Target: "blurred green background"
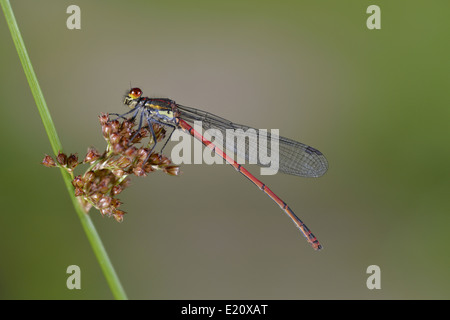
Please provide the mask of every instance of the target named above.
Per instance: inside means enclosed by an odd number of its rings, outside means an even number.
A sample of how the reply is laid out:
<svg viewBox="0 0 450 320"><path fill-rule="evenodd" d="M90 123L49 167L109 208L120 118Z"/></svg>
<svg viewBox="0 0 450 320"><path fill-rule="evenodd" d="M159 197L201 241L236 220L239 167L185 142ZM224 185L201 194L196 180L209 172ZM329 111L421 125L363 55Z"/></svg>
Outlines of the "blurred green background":
<svg viewBox="0 0 450 320"><path fill-rule="evenodd" d="M206 110L229 119L255 127L280 129L280 134L313 146L325 153L331 165L327 174L317 180L281 175L260 177L297 213L325 246L321 252L313 251L296 228L277 205L229 166L182 165L183 176L173 177L160 173L133 180L133 185L120 196L128 215L121 224L94 211L90 213L125 289L130 299L450 299L450 202L449 198L450 158L450 57L448 1L57 1L28 1L11 2L40 84L66 152L76 152L82 157L91 144L103 151L104 143L97 117L102 112L123 112L122 96L130 86L140 86L146 95L169 97L182 104ZM0 75L2 158L0 233L0 299L109 299L113 298L72 206L59 171L41 166L40 161L51 149L3 15L0 19ZM366 8L373 3L381 6L381 30L366 29ZM81 290L66 289L66 267L75 264L81 267ZM366 289L366 268L373 264L381 267L381 290ZM66 29L67 8L71 3L81 7L81 30ZM258 175L258 168L250 167Z"/></svg>

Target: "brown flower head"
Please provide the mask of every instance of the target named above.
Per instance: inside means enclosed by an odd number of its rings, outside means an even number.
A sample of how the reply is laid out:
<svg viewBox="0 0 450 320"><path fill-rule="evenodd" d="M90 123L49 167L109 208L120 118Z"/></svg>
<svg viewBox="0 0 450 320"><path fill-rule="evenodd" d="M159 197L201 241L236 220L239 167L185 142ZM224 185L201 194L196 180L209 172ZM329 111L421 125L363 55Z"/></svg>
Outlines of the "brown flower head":
<svg viewBox="0 0 450 320"><path fill-rule="evenodd" d="M179 166L174 166L169 158L151 151L154 142L147 125L136 131L134 121L123 119L110 120L108 114L103 114L98 117L102 128L102 133L107 143L106 149L103 153L99 152L94 148L90 146L82 163L91 164L84 174L74 176L73 171L79 164L77 154L66 155L60 151L55 162L52 157L46 155L41 163L48 167L61 167L68 171L73 177L72 183L75 193L86 212L92 207L98 209L103 216L113 217L119 222L123 221L124 211L118 209L122 202L115 197L130 185L130 175L145 176L151 172L159 170L170 175L180 175ZM161 126L154 123L152 128L155 134L157 142L161 141L165 135L165 129ZM142 144L147 140L147 145Z"/></svg>

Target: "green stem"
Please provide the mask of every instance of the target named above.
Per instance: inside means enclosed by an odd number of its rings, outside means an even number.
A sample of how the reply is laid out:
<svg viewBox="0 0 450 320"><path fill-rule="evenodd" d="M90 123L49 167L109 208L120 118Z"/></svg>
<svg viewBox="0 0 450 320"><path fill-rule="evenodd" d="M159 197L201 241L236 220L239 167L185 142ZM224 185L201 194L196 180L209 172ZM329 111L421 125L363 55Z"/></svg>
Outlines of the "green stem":
<svg viewBox="0 0 450 320"><path fill-rule="evenodd" d="M55 155L62 150L62 146L57 134L57 132L48 109L30 60L13 13L9 0L0 0L1 5L21 62L23 67L35 101ZM84 211L74 194L69 173L61 168L64 181L75 209L80 219L81 223L105 276L113 294L116 299L128 299L122 286L93 223L89 216Z"/></svg>

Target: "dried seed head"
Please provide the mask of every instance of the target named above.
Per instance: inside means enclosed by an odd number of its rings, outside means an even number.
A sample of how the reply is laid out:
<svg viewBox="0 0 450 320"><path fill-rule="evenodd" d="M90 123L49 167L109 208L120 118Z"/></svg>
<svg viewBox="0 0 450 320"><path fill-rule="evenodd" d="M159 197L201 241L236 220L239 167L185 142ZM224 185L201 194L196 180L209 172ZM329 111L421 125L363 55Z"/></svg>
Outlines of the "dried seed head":
<svg viewBox="0 0 450 320"><path fill-rule="evenodd" d="M161 160L160 164L163 165L170 165L172 163L170 159L164 156L161 156Z"/></svg>
<svg viewBox="0 0 450 320"><path fill-rule="evenodd" d="M176 176L180 174L181 172L180 173L180 168L177 166L168 166L162 170L170 175Z"/></svg>
<svg viewBox="0 0 450 320"><path fill-rule="evenodd" d="M120 122L117 120L113 120L109 122L111 126L112 130L113 133L117 133L119 131L120 127Z"/></svg>
<svg viewBox="0 0 450 320"><path fill-rule="evenodd" d="M138 158L140 161L144 161L147 158L149 150L145 148L140 148L139 150L138 148L137 154Z"/></svg>
<svg viewBox="0 0 450 320"><path fill-rule="evenodd" d="M109 116L108 114L100 113L102 114L98 117L101 125L103 126L104 125L109 121Z"/></svg>
<svg viewBox="0 0 450 320"><path fill-rule="evenodd" d="M64 153L60 152L59 151L57 158L56 158L58 163L62 166L66 166L67 164L67 157Z"/></svg>
<svg viewBox="0 0 450 320"><path fill-rule="evenodd" d="M126 156L132 158L130 157L135 157L138 149L136 147L132 146L128 148L124 151L124 153Z"/></svg>
<svg viewBox="0 0 450 320"><path fill-rule="evenodd" d="M145 170L141 167L143 166L137 166L133 168L132 172L137 176L145 176L146 174Z"/></svg>
<svg viewBox="0 0 450 320"><path fill-rule="evenodd" d="M111 124L107 123L106 124L102 126L102 133L104 137L104 138L108 139L110 134L111 134L112 130Z"/></svg>
<svg viewBox="0 0 450 320"><path fill-rule="evenodd" d="M55 167L56 165L55 161L54 160L51 156L47 155L46 155L42 161L41 164L42 164L47 167Z"/></svg>
<svg viewBox="0 0 450 320"><path fill-rule="evenodd" d="M115 169L117 170L113 170L112 172L115 176L119 178L123 176L126 173L121 169Z"/></svg>
<svg viewBox="0 0 450 320"><path fill-rule="evenodd" d="M78 197L83 195L84 193L82 189L78 187L75 187L75 196L76 196Z"/></svg>
<svg viewBox="0 0 450 320"><path fill-rule="evenodd" d="M123 216L127 213L121 210L115 210L115 212L113 214L114 217L117 222L122 222L123 220Z"/></svg>
<svg viewBox="0 0 450 320"><path fill-rule="evenodd" d="M149 159L148 163L149 162L153 164L158 165L161 163L161 156L159 154L153 153L149 158Z"/></svg>
<svg viewBox="0 0 450 320"><path fill-rule="evenodd" d="M116 166L123 169L131 165L131 162L129 158L124 156L123 156L119 158L116 163Z"/></svg>
<svg viewBox="0 0 450 320"><path fill-rule="evenodd" d="M111 209L113 208L107 207L106 208L100 209L101 214L104 216L106 215L107 216L111 216L113 210Z"/></svg>
<svg viewBox="0 0 450 320"><path fill-rule="evenodd" d="M88 151L84 160L82 161L85 163L90 162L88 163L93 162L99 159L101 155L99 153L95 148L91 147L87 149L89 150Z"/></svg>
<svg viewBox="0 0 450 320"><path fill-rule="evenodd" d="M115 208L115 209L119 207L122 203L121 201L116 198L112 198L111 202L111 206Z"/></svg>
<svg viewBox="0 0 450 320"><path fill-rule="evenodd" d="M161 141L164 137L166 132L164 128L157 124L145 125L137 132L135 121L118 119L110 121L108 114L103 114L98 117L102 128L102 133L107 143L106 152L100 153L94 148L89 148L83 162L91 164L88 172L74 177L72 183L75 189L75 194L86 212L92 207L97 208L103 216L113 217L119 222L123 221L125 212L117 208L123 203L115 197L131 184L129 175L144 176L153 171L160 170L171 175L180 175L180 168L172 164L170 158L154 153L150 153L149 147L155 142L150 129L153 129L157 141ZM80 164L76 155L72 153L68 158L64 153L60 152L55 160L47 154L41 164L49 167L54 166L64 167L72 176L75 168ZM142 140L148 136L148 140Z"/></svg>
<svg viewBox="0 0 450 320"><path fill-rule="evenodd" d="M153 165L147 161L148 162L144 165L144 169L146 173L148 173L156 170L155 169L154 167L153 169Z"/></svg>
<svg viewBox="0 0 450 320"><path fill-rule="evenodd" d="M84 179L85 181L90 182L94 180L96 175L94 171L91 170L86 173L85 172Z"/></svg>
<svg viewBox="0 0 450 320"><path fill-rule="evenodd" d="M104 194L108 192L110 190L111 186L110 187L111 182L111 178L107 176L107 177L102 178L98 184L98 190L99 192Z"/></svg>
<svg viewBox="0 0 450 320"><path fill-rule="evenodd" d="M123 120L122 126L122 130L128 131L132 130L133 126L134 126L134 122L129 120L125 120L124 122Z"/></svg>
<svg viewBox="0 0 450 320"><path fill-rule="evenodd" d="M137 134L136 132L132 134L134 135L135 134L137 135L133 138L132 143L137 144L135 143L139 143L142 139L146 137L148 132L145 128L141 128L141 129Z"/></svg>
<svg viewBox="0 0 450 320"><path fill-rule="evenodd" d="M67 164L68 168L73 170L78 164L78 158L76 154L72 154L68 157L67 162Z"/></svg>
<svg viewBox="0 0 450 320"><path fill-rule="evenodd" d="M72 185L75 187L82 188L84 185L84 181L81 175L77 176L72 180Z"/></svg>
<svg viewBox="0 0 450 320"><path fill-rule="evenodd" d="M109 137L110 143L113 144L118 144L120 142L121 138L121 136L119 134L115 133L111 133Z"/></svg>
<svg viewBox="0 0 450 320"><path fill-rule="evenodd" d="M104 209L105 208L110 207L111 202L112 198L108 196L102 196L98 202L98 206L100 209Z"/></svg>
<svg viewBox="0 0 450 320"><path fill-rule="evenodd" d="M154 130L157 142L162 141L160 140L164 139L166 131L163 127L158 124L153 124L153 130Z"/></svg>
<svg viewBox="0 0 450 320"><path fill-rule="evenodd" d="M93 201L95 203L97 203L102 196L104 196L100 193L96 193L98 192L91 194L90 197Z"/></svg>
<svg viewBox="0 0 450 320"><path fill-rule="evenodd" d="M111 193L113 196L116 195L120 194L123 190L122 186L118 185L117 185L113 187L111 191Z"/></svg>
<svg viewBox="0 0 450 320"><path fill-rule="evenodd" d="M124 150L125 149L122 145L118 144L113 144L112 147L114 153L117 154L121 154Z"/></svg>

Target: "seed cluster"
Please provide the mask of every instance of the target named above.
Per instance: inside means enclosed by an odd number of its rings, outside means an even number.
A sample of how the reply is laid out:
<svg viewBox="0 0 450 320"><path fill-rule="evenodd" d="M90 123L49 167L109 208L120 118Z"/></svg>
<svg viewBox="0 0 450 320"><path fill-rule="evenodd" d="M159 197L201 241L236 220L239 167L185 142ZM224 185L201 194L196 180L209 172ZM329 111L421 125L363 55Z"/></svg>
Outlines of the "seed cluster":
<svg viewBox="0 0 450 320"><path fill-rule="evenodd" d="M103 135L107 143L107 148L102 154L94 148L89 148L84 160L80 162L76 154L66 155L60 151L55 160L50 156L46 155L41 163L48 167L59 167L64 169L71 175L75 194L87 213L93 206L100 211L103 216L114 217L117 221L122 222L125 212L117 208L123 203L115 197L130 185L130 175L145 176L152 171L161 170L170 175L179 175L180 171L178 166L172 164L170 159L157 153L152 152L150 147L155 143L147 125L137 132L134 128L135 122L127 119L121 120L110 120L108 114L102 114L99 118ZM165 135L165 129L157 124L153 124L153 129L155 133L157 142L161 141ZM84 174L75 176L74 169L81 164L91 164ZM149 142L145 148L141 143L145 137L150 137Z"/></svg>

